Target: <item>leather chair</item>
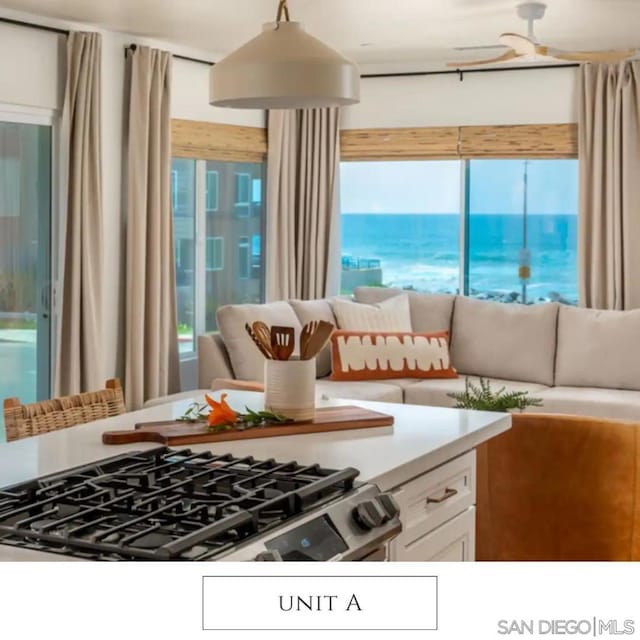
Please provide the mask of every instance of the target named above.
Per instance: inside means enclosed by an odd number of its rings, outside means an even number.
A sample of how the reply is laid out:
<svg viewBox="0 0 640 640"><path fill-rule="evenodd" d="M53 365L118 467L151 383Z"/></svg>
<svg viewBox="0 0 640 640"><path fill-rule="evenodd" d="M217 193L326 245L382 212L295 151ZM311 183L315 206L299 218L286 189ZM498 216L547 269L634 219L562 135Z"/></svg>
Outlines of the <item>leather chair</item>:
<svg viewBox="0 0 640 640"><path fill-rule="evenodd" d="M478 477L477 497L476 560L511 561L569 561L640 560L640 425L597 418L529 413L513 415L513 428L483 444L477 451Z"/></svg>

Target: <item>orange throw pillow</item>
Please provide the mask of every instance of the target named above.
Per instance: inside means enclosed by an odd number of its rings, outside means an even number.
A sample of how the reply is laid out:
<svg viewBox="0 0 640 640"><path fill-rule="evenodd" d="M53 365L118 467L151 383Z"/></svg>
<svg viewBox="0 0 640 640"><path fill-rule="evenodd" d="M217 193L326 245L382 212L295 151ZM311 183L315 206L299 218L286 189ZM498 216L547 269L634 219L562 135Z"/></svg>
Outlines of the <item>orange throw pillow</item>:
<svg viewBox="0 0 640 640"><path fill-rule="evenodd" d="M428 333L394 332L378 331L374 332L335 330L331 338L332 364L331 380L377 380L399 378L457 378L458 374L451 364L449 350L449 335L447 331Z"/></svg>

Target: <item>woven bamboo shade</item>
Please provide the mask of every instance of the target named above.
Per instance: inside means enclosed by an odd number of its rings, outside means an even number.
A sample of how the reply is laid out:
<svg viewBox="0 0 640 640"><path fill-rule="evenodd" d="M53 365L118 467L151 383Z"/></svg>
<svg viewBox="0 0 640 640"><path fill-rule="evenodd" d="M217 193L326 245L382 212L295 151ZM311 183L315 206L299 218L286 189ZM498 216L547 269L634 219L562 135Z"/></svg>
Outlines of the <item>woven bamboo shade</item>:
<svg viewBox="0 0 640 640"><path fill-rule="evenodd" d="M267 150L267 133L265 128L232 125L186 120L172 119L172 156L177 157L224 161L249 162L262 162L266 158Z"/></svg>
<svg viewBox="0 0 640 640"><path fill-rule="evenodd" d="M448 158L457 156L458 140L458 127L430 127L428 128L400 128L378 129L343 130L341 134L341 157L345 160L382 160L405 159L438 158Z"/></svg>
<svg viewBox="0 0 640 640"><path fill-rule="evenodd" d="M566 158L577 157L577 124L484 126L440 127L344 130L341 134L341 156L343 160L375 160L448 159L490 157L499 158Z"/></svg>

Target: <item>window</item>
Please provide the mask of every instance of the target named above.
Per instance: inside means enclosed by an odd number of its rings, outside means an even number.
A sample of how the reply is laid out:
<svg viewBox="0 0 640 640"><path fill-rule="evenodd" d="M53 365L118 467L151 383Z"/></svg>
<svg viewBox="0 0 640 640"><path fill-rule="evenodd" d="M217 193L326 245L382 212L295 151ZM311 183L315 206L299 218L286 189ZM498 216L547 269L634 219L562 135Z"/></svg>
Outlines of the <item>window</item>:
<svg viewBox="0 0 640 640"><path fill-rule="evenodd" d="M207 237L206 256L206 267L207 271L219 271L224 269L224 237Z"/></svg>
<svg viewBox="0 0 640 640"><path fill-rule="evenodd" d="M252 188L252 178L249 173L235 173L235 205L238 216L245 217L250 215Z"/></svg>
<svg viewBox="0 0 640 640"><path fill-rule="evenodd" d="M250 261L251 255L249 249L249 237L245 236L241 236L238 243L238 272L239 278L244 279L249 278L250 272Z"/></svg>
<svg viewBox="0 0 640 640"><path fill-rule="evenodd" d="M261 245L263 219L261 191L263 182L263 163L224 162L174 158L172 169L172 187L181 191L179 207L174 210L174 243L175 251L180 352L186 357L195 351L195 336L201 333L218 330L215 315L218 307L225 304L258 303L263 301L263 256ZM242 196L246 197L246 215L239 215L237 200ZM256 188L260 194L258 201L251 201Z"/></svg>
<svg viewBox="0 0 640 640"><path fill-rule="evenodd" d="M191 217L194 204L194 195L192 182L193 178L192 171L189 171L189 163L193 161L182 159L177 159L173 161L171 176L172 176L172 201L174 216L180 216Z"/></svg>
<svg viewBox="0 0 640 640"><path fill-rule="evenodd" d="M207 170L206 175L206 207L207 211L218 211L218 172L214 170Z"/></svg>
<svg viewBox="0 0 640 640"><path fill-rule="evenodd" d="M456 291L459 284L459 242L461 187L461 163L457 161L396 161L390 162L342 162L341 169L342 238L342 293L349 293L357 286L385 285L435 292Z"/></svg>
<svg viewBox="0 0 640 640"><path fill-rule="evenodd" d="M358 285L392 286L429 292L462 293L479 298L527 304L552 300L577 304L577 161L572 159L534 160L475 159L466 161L417 161L343 162L341 167L342 225L342 292L349 293Z"/></svg>
<svg viewBox="0 0 640 640"><path fill-rule="evenodd" d="M485 160L468 161L467 178L469 194L468 207L468 243L469 247L465 288L468 294L479 298L528 303L556 301L577 305L577 201L578 193L577 160Z"/></svg>
<svg viewBox="0 0 640 640"><path fill-rule="evenodd" d="M51 289L52 165L53 114L18 112L0 114L0 397L18 397L25 403L49 397L51 342ZM0 414L0 443L5 441L4 416Z"/></svg>

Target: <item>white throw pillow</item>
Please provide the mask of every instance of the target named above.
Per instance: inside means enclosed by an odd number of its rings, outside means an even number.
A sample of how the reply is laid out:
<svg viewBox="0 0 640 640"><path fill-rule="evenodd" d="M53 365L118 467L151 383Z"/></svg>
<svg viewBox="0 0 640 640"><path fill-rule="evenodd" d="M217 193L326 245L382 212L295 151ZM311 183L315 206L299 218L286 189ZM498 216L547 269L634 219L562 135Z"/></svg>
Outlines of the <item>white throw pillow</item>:
<svg viewBox="0 0 640 640"><path fill-rule="evenodd" d="M285 300L266 304L246 304L228 305L219 307L216 313L217 322L222 338L227 349L235 377L242 380L263 381L264 377L264 357L245 330L245 324L250 324L259 320L264 322L270 327L275 325L293 327L295 331L295 345L299 345L299 337L301 330L301 324L292 307Z"/></svg>
<svg viewBox="0 0 640 640"><path fill-rule="evenodd" d="M396 296L375 304L364 304L336 298L330 301L338 324L339 329L351 331L377 331L412 332L412 327L408 294Z"/></svg>

